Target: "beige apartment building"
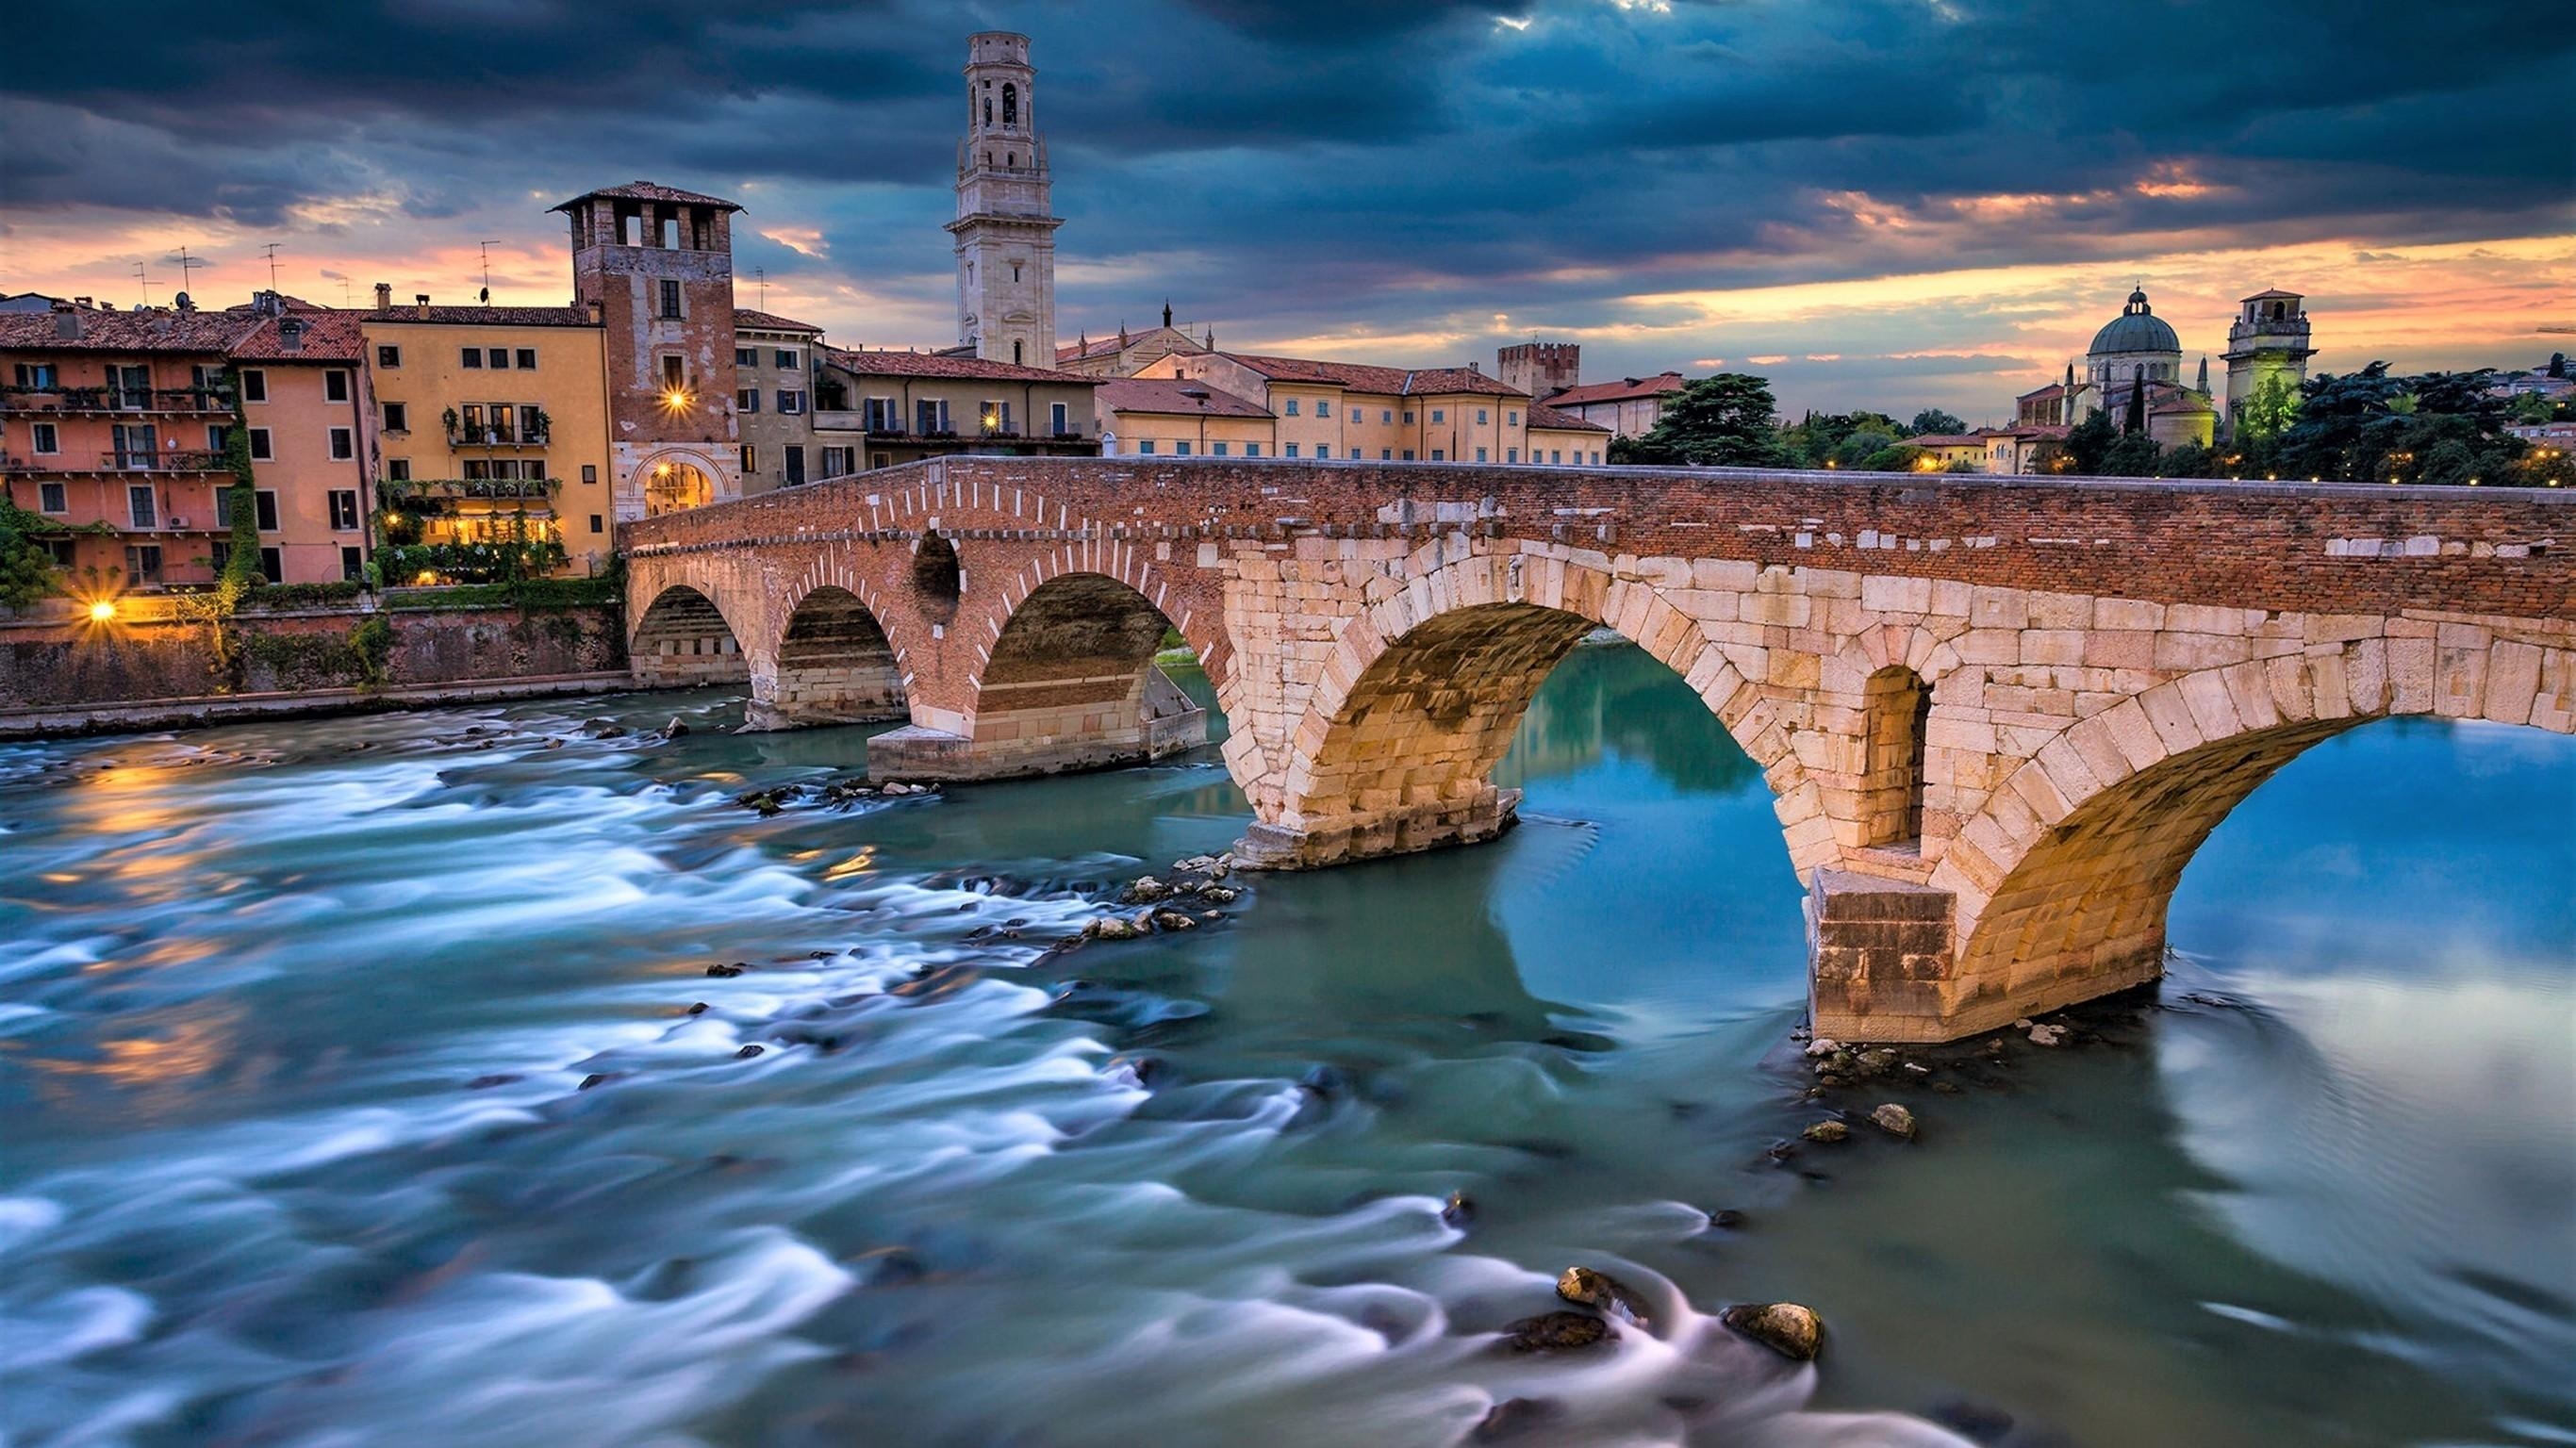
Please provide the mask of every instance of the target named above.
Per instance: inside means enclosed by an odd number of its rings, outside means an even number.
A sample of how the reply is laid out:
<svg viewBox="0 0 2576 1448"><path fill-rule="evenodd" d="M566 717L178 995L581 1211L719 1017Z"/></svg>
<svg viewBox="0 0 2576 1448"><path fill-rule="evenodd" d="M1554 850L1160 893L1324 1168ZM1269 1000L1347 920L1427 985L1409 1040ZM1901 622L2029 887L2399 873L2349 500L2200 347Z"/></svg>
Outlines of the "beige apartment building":
<svg viewBox="0 0 2576 1448"><path fill-rule="evenodd" d="M819 390L815 384L823 328L752 308L734 309L735 412L739 429L742 488L747 496L852 470L819 466L814 420Z"/></svg>
<svg viewBox="0 0 2576 1448"><path fill-rule="evenodd" d="M1100 424L1094 410L1097 379L955 353L853 350L824 347L815 388L839 406L818 410L812 418L826 476L893 466L927 457L959 453L1035 456L1096 455L1100 450Z"/></svg>
<svg viewBox="0 0 2576 1448"><path fill-rule="evenodd" d="M1136 380L1192 383L1241 402L1270 418L1271 432L1261 455L1295 459L1524 464L1558 458L1566 465L1597 462L1609 435L1563 414L1547 413L1539 436L1532 437L1532 399L1474 367L1409 369L1230 352L1172 353L1148 365ZM1121 453L1133 453L1130 430L1114 426Z"/></svg>
<svg viewBox="0 0 2576 1448"><path fill-rule="evenodd" d="M1102 382L1097 390L1103 451L1133 456L1195 456L1254 459L1279 456L1274 416L1260 405L1196 381L1155 378L1125 378Z"/></svg>

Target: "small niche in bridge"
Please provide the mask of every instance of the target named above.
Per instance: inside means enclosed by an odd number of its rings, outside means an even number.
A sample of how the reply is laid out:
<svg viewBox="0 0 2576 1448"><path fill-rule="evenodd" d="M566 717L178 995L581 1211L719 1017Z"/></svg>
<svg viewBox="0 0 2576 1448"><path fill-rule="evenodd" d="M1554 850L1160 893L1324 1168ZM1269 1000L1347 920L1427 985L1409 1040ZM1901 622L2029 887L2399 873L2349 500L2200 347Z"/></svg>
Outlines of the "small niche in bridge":
<svg viewBox="0 0 2576 1448"><path fill-rule="evenodd" d="M932 623L944 624L954 618L962 592L962 569L957 551L950 542L934 530L925 532L917 543L912 568L913 586L924 614Z"/></svg>

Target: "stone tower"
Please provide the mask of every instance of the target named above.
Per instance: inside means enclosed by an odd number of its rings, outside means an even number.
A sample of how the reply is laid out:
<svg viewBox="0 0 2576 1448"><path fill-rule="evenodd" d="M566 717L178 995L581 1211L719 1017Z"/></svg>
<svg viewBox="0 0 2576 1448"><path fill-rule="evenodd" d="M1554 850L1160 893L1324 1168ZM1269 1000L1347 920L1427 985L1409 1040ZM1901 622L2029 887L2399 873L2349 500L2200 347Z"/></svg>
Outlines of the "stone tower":
<svg viewBox="0 0 2576 1448"><path fill-rule="evenodd" d="M1497 355L1499 380L1537 399L1543 399L1555 393L1576 386L1579 380L1579 344L1530 342L1501 348Z"/></svg>
<svg viewBox="0 0 2576 1448"><path fill-rule="evenodd" d="M1062 220L1051 214L1051 180L1044 139L1034 127L1033 69L1028 62L1029 37L1007 31L971 35L965 74L969 112L967 132L959 148L956 220L949 224L958 263L959 345L978 357L1042 368L1054 368L1056 328L1053 280L1054 233Z"/></svg>
<svg viewBox="0 0 2576 1448"><path fill-rule="evenodd" d="M604 330L613 504L619 522L740 497L739 433L733 409L736 395L734 300L730 248L730 217L742 209L731 201L640 181L583 194L552 209L569 215L576 304L592 308Z"/></svg>
<svg viewBox="0 0 2576 1448"><path fill-rule="evenodd" d="M2226 414L2232 430L2240 409L2268 376L2285 375L2294 386L2306 379L2308 361L2315 353L2301 295L2272 288L2242 300L2239 317L2230 325L2227 351L2222 355L2227 367Z"/></svg>

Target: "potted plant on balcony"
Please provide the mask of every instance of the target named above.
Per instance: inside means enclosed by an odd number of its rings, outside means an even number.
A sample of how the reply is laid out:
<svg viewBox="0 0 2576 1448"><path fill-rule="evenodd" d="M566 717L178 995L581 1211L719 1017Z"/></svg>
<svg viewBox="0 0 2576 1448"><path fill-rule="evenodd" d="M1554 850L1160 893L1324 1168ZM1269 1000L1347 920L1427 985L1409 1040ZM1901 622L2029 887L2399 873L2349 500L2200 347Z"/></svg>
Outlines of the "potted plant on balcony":
<svg viewBox="0 0 2576 1448"><path fill-rule="evenodd" d="M541 407L530 403L521 409L521 437L528 443L541 445L547 442L550 428L550 418Z"/></svg>
<svg viewBox="0 0 2576 1448"><path fill-rule="evenodd" d="M459 433L460 419L458 411L451 406L444 410L441 417L443 428L451 443L457 441Z"/></svg>

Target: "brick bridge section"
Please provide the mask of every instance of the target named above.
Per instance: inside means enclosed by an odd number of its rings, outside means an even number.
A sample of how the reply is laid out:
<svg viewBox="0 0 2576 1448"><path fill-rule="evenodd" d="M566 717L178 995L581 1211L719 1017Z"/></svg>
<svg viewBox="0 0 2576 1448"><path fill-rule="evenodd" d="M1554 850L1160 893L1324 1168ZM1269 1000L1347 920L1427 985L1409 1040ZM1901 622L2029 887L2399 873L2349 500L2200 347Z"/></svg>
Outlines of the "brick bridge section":
<svg viewBox="0 0 2576 1448"><path fill-rule="evenodd" d="M2576 497L2559 493L2098 480L1121 459L1047 460L951 457L645 521L626 529L632 658L641 684L748 681L756 725L909 719L870 743L871 768L889 775L985 778L1144 759L1200 741L1204 722L1151 664L1167 622L1202 660L1230 726L1223 755L1257 815L1242 852L1270 867L1311 867L1488 838L1510 825L1516 798L1490 777L1539 683L1585 632L1609 626L1672 667L1764 770L1811 918L1814 1027L1845 1040L1946 1040L2159 976L2167 901L2192 853L2236 803L2307 746L2372 719L2411 714L2576 730Z"/></svg>

